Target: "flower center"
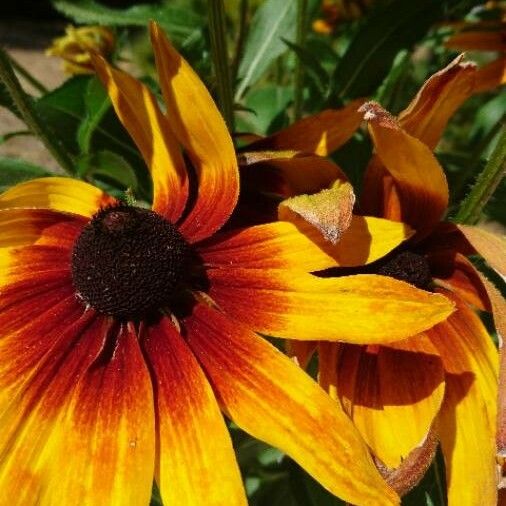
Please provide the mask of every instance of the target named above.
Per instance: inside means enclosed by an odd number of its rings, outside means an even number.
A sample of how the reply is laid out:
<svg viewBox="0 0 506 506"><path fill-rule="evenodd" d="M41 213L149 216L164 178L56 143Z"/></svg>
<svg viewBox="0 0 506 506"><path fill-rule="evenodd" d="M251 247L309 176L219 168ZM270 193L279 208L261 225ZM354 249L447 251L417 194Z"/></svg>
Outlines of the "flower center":
<svg viewBox="0 0 506 506"><path fill-rule="evenodd" d="M123 205L101 209L83 229L75 243L72 254L72 276L74 286L79 297L88 305L97 311L121 319L138 319L165 306L180 290L188 269L190 254L190 248L175 226L156 213L145 209Z"/></svg>
<svg viewBox="0 0 506 506"><path fill-rule="evenodd" d="M422 255L408 251L404 251L394 255L377 270L378 274L391 277L403 281L407 282L419 288L424 289L428 288L432 280L430 269L427 259Z"/></svg>

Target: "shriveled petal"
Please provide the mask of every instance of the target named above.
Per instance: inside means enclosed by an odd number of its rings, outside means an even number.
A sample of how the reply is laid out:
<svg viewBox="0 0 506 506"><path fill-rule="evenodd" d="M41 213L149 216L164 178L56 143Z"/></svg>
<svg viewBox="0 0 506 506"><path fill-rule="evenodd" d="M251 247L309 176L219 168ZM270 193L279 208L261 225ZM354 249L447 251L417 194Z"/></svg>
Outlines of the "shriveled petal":
<svg viewBox="0 0 506 506"><path fill-rule="evenodd" d="M185 165L179 145L171 129L171 125L159 108L156 98L146 86L126 73L112 68L102 57L95 57L93 61L97 74L106 88L117 115L138 147L149 170L153 181L153 209L171 221L176 222L183 213L188 197L188 178Z"/></svg>
<svg viewBox="0 0 506 506"><path fill-rule="evenodd" d="M333 343L320 343L319 355L320 385L341 403L375 455L390 469L397 468L415 448L419 447L427 436L443 400L444 392L444 369L435 347L423 333L391 346L369 346L343 345L339 346L339 352L335 352L337 345Z"/></svg>
<svg viewBox="0 0 506 506"><path fill-rule="evenodd" d="M302 220L316 228L328 242L336 244L351 224L353 207L355 203L355 196L352 185L348 182L336 181L331 188L322 190L312 195L298 195L287 199L279 205L278 215L281 220L296 222Z"/></svg>
<svg viewBox="0 0 506 506"><path fill-rule="evenodd" d="M206 264L212 267L274 268L293 269L308 271L317 271L336 266L344 266L348 267L359 266L372 262L386 255L414 233L405 224L377 218L353 216L350 227L342 236L336 246L327 241L316 228L301 219L295 220L297 223L283 222L276 222L218 234L209 241L199 246L199 252Z"/></svg>
<svg viewBox="0 0 506 506"><path fill-rule="evenodd" d="M506 83L506 58L503 57L493 61L478 69L476 77L476 82L474 90L474 93L480 93L492 90Z"/></svg>
<svg viewBox="0 0 506 506"><path fill-rule="evenodd" d="M260 140L248 146L248 150L283 149L290 149L313 153L322 156L326 156L348 141L360 125L362 118L357 109L363 104L364 99L357 99L341 109L328 109L316 114L302 119L290 126L270 136Z"/></svg>
<svg viewBox="0 0 506 506"><path fill-rule="evenodd" d="M332 493L353 504L388 505L398 504L399 499L380 477L372 462L367 448L350 421L342 411L298 366L267 342L241 325L226 318L223 314L204 305L194 307L193 315L187 321L188 342L207 373L225 411L234 422L253 436L281 449L295 460L310 474Z"/></svg>
<svg viewBox="0 0 506 506"><path fill-rule="evenodd" d="M476 250L487 262L494 269L503 276L506 276L506 239L502 236L495 234L476 226L462 225L458 223L457 227L462 232L465 237Z"/></svg>
<svg viewBox="0 0 506 506"><path fill-rule="evenodd" d="M463 300L481 310L489 311L490 307L487 296L487 292L481 280L480 275L471 262L464 256L459 253L448 252L444 252L440 254L433 253L427 256L430 266L432 276L437 285L441 286L454 292Z"/></svg>
<svg viewBox="0 0 506 506"><path fill-rule="evenodd" d="M156 63L170 124L177 138L187 151L197 173L198 181L198 194L193 208L183 222L180 229L187 239L193 242L209 237L224 224L232 212L237 202L239 187L238 168L233 144L224 121L205 86L188 64L172 46L158 25L151 23L150 28Z"/></svg>
<svg viewBox="0 0 506 506"><path fill-rule="evenodd" d="M157 324L146 328L144 347L153 371L158 419L157 433L159 440L159 452L157 466L157 480L164 503L170 505L200 506L204 504L211 506L239 506L247 504L241 478L228 432L213 392L204 374L195 358L179 333L168 319L164 318Z"/></svg>
<svg viewBox="0 0 506 506"><path fill-rule="evenodd" d="M70 249L77 237L88 220L80 216L60 213L51 210L35 209L9 209L0 211L0 248L12 248L33 245L43 245Z"/></svg>
<svg viewBox="0 0 506 506"><path fill-rule="evenodd" d="M99 189L85 182L65 177L45 177L18 184L0 195L0 209L18 208L33 209L47 209L81 215L89 218L102 207L113 204L117 201Z"/></svg>
<svg viewBox="0 0 506 506"><path fill-rule="evenodd" d="M407 133L423 142L432 150L436 147L449 119L465 100L470 97L474 89L477 69L475 64L462 62L464 54L456 58L446 67L433 75L428 79L407 108L398 115L399 124Z"/></svg>
<svg viewBox="0 0 506 506"><path fill-rule="evenodd" d="M440 438L445 462L448 491L448 505L459 506L465 504L496 504L497 497L495 459L495 432L497 389L497 352L490 337L477 315L455 297L458 307L457 311L445 322L428 331L428 335L437 348L445 366L446 374L446 393L440 416Z"/></svg>
<svg viewBox="0 0 506 506"><path fill-rule="evenodd" d="M41 504L148 504L151 494L155 457L155 416L151 380L139 346L138 339L133 324L123 324L119 330L110 332L108 336L110 349L104 348L95 361L78 380L52 441L50 457L47 464L48 484L41 496Z"/></svg>
<svg viewBox="0 0 506 506"><path fill-rule="evenodd" d="M336 180L347 181L348 179L344 172L332 161L323 157L298 151L262 151L241 153L238 158L242 181L248 189L252 186L261 191L275 193L284 197L315 193L332 185Z"/></svg>
<svg viewBox="0 0 506 506"><path fill-rule="evenodd" d="M387 277L375 275L357 275L334 278L320 278L301 272L276 269L250 269L231 268L226 269L210 269L207 274L211 286L209 294L219 307L257 332L278 337L308 340L344 341L354 343L386 343L402 339L420 332L445 319L453 311L453 305L445 297L417 289L406 283Z"/></svg>
<svg viewBox="0 0 506 506"><path fill-rule="evenodd" d="M506 36L504 35L506 28L506 23L503 22L502 29L494 30L479 30L475 31L471 30L461 32L452 36L445 42L445 46L452 49L456 49L464 51L506 51Z"/></svg>
<svg viewBox="0 0 506 506"><path fill-rule="evenodd" d="M369 128L377 154L383 164L393 179L398 191L401 205L401 219L422 234L432 229L441 218L448 205L448 186L444 172L429 148L424 143L413 137L401 128L396 120L377 104L369 102L361 108L365 118L369 123Z"/></svg>

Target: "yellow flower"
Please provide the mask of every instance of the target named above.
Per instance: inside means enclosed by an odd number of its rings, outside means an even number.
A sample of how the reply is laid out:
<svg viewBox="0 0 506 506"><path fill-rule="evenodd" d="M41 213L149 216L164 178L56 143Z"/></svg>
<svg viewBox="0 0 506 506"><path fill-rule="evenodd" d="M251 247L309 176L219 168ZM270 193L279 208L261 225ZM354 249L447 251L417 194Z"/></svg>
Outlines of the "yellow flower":
<svg viewBox="0 0 506 506"><path fill-rule="evenodd" d="M166 506L238 506L247 504L242 482L222 412L248 433L284 451L333 493L355 504L396 505L399 498L377 472L364 441L343 411L304 372L257 333L314 340L328 338L359 343L401 339L444 320L454 307L444 296L424 292L399 281L372 275L323 280L307 272L334 266L335 260L292 224L277 222L241 229L221 230L237 203L239 183L236 155L224 122L203 83L155 24L150 29L167 114L162 112L154 95L139 81L94 56L93 62L119 117L141 151L153 181L153 209L126 206L88 183L57 177L33 180L12 188L0 196L0 454L0 485L3 496L24 505L83 504L148 505L154 476Z"/></svg>
<svg viewBox="0 0 506 506"><path fill-rule="evenodd" d="M71 74L76 74L95 73L90 55L95 54L108 58L114 50L115 42L115 37L112 31L105 27L101 26L90 26L78 27L68 26L66 29L66 35L54 40L52 46L46 50L46 55L51 56L58 56L64 60L63 68L66 73Z"/></svg>
<svg viewBox="0 0 506 506"><path fill-rule="evenodd" d="M385 280L395 277L426 290L442 294L454 301L457 309L446 321L400 342L375 346L328 343L291 342L291 351L303 365L317 348L319 354L319 382L347 412L367 442L374 456L388 469L397 469L433 430L440 440L445 461L449 505L496 504L495 435L498 354L488 333L474 309L493 311L501 334L506 334L503 321L506 308L504 301L466 257L479 251L502 275L506 274L504 239L475 227L461 226L442 221L448 202L448 187L444 173L433 153L449 118L474 91L479 69L459 58L430 78L405 110L396 119L374 103L365 104L360 109L368 123L376 152L366 171L360 210L365 216L354 216L349 227L335 246L328 246L340 266L353 269L333 269L333 275L369 272L383 274ZM352 124L353 112L342 109L303 119L286 130L247 146L247 157L253 158L252 148L291 150L324 155L338 146L338 142L328 142L337 126L325 123L325 116L340 114ZM301 193L315 193L317 185L327 186L333 177L345 178L326 160L319 163L316 178L310 166L305 171L287 162L281 171L266 158L263 168L263 187L284 197L292 197L296 188ZM383 230L392 230L392 223L403 224L413 232L389 249ZM362 222L361 234L355 223L358 219ZM379 222L387 226L380 230ZM298 224L303 213L296 218Z"/></svg>

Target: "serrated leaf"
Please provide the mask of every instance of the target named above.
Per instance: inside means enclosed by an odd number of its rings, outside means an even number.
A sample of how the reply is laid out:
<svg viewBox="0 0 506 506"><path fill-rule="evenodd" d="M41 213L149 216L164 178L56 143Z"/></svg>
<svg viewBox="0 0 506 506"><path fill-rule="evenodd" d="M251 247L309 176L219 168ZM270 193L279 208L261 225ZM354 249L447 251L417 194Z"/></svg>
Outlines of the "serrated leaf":
<svg viewBox="0 0 506 506"><path fill-rule="evenodd" d="M188 8L181 8L169 5L150 5L144 4L136 5L123 9L107 7L93 0L53 0L52 3L56 10L78 23L89 24L98 24L112 26L139 26L146 27L151 19L157 22L173 37L185 38L192 34L196 29L203 24L203 19Z"/></svg>
<svg viewBox="0 0 506 506"><path fill-rule="evenodd" d="M426 33L433 23L439 19L444 2L437 0L393 0L378 7L360 28L352 40L334 72L333 79L334 83L332 92L332 96L352 98L371 95L386 76L396 55L401 49L409 48L414 44Z"/></svg>
<svg viewBox="0 0 506 506"><path fill-rule="evenodd" d="M135 172L129 163L122 156L110 151L104 150L82 157L78 164L80 177L105 179L111 181L117 185L122 189L130 188L135 191L138 185L137 177Z"/></svg>
<svg viewBox="0 0 506 506"><path fill-rule="evenodd" d="M21 159L8 157L0 157L0 191L4 191L14 185L31 179L54 175L51 172L44 168Z"/></svg>
<svg viewBox="0 0 506 506"><path fill-rule="evenodd" d="M257 10L252 20L238 72L239 82L235 96L235 100L242 98L248 88L258 80L274 60L288 49L282 38L291 41L295 40L296 17L296 0L266 0Z"/></svg>
<svg viewBox="0 0 506 506"><path fill-rule="evenodd" d="M98 79L93 78L88 82L84 99L84 103L86 111L85 116L79 127L77 134L78 143L82 152L85 153L89 152L92 136L102 119L111 106L109 98L103 86Z"/></svg>

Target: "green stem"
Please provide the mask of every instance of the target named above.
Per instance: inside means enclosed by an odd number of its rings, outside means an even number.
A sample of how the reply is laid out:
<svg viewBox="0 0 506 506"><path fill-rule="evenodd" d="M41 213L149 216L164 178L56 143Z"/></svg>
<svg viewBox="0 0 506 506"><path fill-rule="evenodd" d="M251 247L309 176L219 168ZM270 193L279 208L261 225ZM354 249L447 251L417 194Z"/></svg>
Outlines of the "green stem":
<svg viewBox="0 0 506 506"><path fill-rule="evenodd" d="M455 218L456 222L468 224L473 224L477 222L481 214L482 210L492 195L504 176L506 167L506 124L502 126L497 143L484 169L477 179L469 194L463 202Z"/></svg>
<svg viewBox="0 0 506 506"><path fill-rule="evenodd" d="M47 93L48 89L15 60L12 56L8 55L9 61L13 69L20 75L29 83L36 89L43 94Z"/></svg>
<svg viewBox="0 0 506 506"><path fill-rule="evenodd" d="M70 174L74 174L74 164L72 158L57 139L37 113L30 99L23 90L16 76L10 63L10 59L4 50L0 47L0 81L4 84L10 95L14 104L25 123L32 133L40 139L61 167L63 169Z"/></svg>
<svg viewBox="0 0 506 506"><path fill-rule="evenodd" d="M234 128L233 105L233 95L232 91L229 61L227 49L225 19L223 0L208 0L208 10L210 30L211 51L212 55L215 76L217 84L218 98L220 109L229 128L232 132Z"/></svg>
<svg viewBox="0 0 506 506"><path fill-rule="evenodd" d="M237 80L238 73L240 60L242 55L247 31L247 23L249 4L248 0L240 0L239 11L239 30L235 50L232 66L232 82L235 84Z"/></svg>
<svg viewBox="0 0 506 506"><path fill-rule="evenodd" d="M299 120L302 114L303 94L304 68L301 59L297 57L296 62L294 85L294 119ZM307 0L297 0L297 28L296 43L300 48L304 49L307 30L307 10L308 4Z"/></svg>

